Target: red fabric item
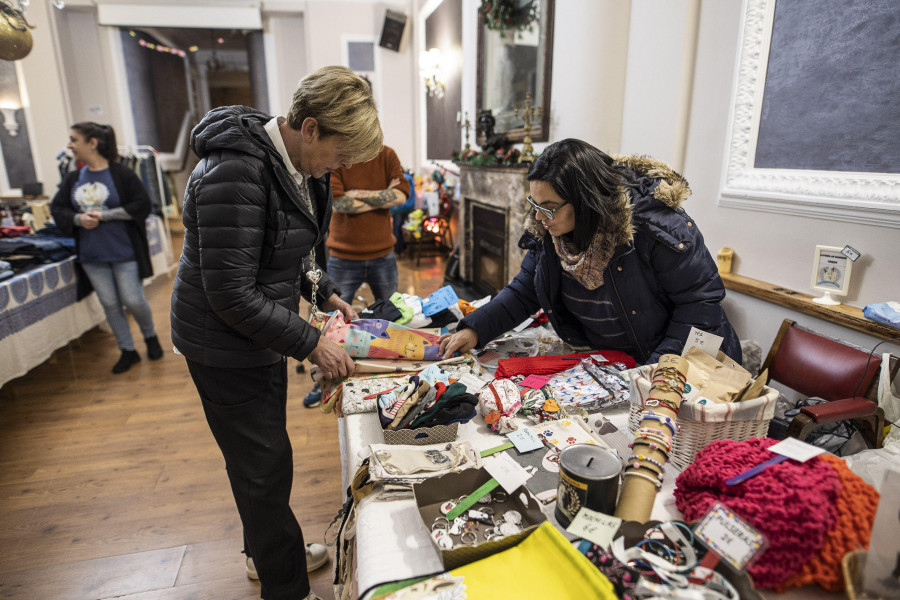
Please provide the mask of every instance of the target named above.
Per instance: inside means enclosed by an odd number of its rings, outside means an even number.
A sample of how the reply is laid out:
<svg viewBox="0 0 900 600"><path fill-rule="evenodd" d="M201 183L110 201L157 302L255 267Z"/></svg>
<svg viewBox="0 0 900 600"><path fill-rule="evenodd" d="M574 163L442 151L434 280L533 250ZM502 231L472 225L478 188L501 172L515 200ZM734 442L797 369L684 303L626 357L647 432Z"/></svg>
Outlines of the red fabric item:
<svg viewBox="0 0 900 600"><path fill-rule="evenodd" d="M746 441L719 440L711 443L698 453L694 462L677 479L674 495L677 509L682 512L686 521L700 520L714 503L718 502L726 506L766 536L769 546L747 570L757 587L776 589L797 573L822 549L826 534L835 527L838 519L837 501L842 492L841 480L832 465L818 456L800 464L789 460L766 468L761 473L738 485L726 486L724 481L772 458L774 454L766 449L779 440L753 438Z"/></svg>
<svg viewBox="0 0 900 600"><path fill-rule="evenodd" d="M528 327L535 327L543 325L549 323L549 319L543 311L542 309L537 316L533 319L531 323Z"/></svg>
<svg viewBox="0 0 900 600"><path fill-rule="evenodd" d="M814 583L829 591L838 592L845 589L842 567L842 559L846 553L862 548L868 548L880 495L873 487L851 471L844 460L828 453L820 455L821 459L832 466L840 479L842 490L837 502L837 510L838 514L836 526L826 534L822 547L816 556L802 567L799 572L778 586L777 591L781 593L792 587L808 585Z"/></svg>
<svg viewBox="0 0 900 600"><path fill-rule="evenodd" d="M5 237L17 237L29 234L31 230L26 226L11 226L9 227L4 227L0 228L0 236Z"/></svg>
<svg viewBox="0 0 900 600"><path fill-rule="evenodd" d="M508 378L517 375L527 375L531 374L544 375L552 375L564 371L577 365L580 360L597 354L601 355L610 362L617 362L625 364L628 369L636 366L636 361L630 356L623 352L607 350L600 350L586 353L500 359L495 374L496 378Z"/></svg>

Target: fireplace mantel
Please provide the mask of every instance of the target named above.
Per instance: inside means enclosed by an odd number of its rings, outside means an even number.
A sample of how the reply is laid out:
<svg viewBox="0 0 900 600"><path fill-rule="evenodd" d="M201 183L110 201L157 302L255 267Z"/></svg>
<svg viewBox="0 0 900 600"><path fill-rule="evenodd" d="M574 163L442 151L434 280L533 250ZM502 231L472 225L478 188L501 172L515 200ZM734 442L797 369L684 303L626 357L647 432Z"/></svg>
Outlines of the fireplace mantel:
<svg viewBox="0 0 900 600"><path fill-rule="evenodd" d="M502 168L476 167L460 165L460 190L461 194L460 211L460 273L464 281L470 282L485 293L494 294L507 283L518 273L524 253L517 245L522 233L522 226L528 211L525 199L528 194L527 168L506 167ZM490 219L491 225L497 224L502 215L502 231L497 232L502 238L502 265L486 265L481 257L486 252L490 253L497 249L484 235L478 240L475 231L486 224L486 219L477 224L475 217L482 210L493 212L498 219ZM487 277L479 273L489 267L493 277ZM489 279L496 279L496 284L489 283Z"/></svg>

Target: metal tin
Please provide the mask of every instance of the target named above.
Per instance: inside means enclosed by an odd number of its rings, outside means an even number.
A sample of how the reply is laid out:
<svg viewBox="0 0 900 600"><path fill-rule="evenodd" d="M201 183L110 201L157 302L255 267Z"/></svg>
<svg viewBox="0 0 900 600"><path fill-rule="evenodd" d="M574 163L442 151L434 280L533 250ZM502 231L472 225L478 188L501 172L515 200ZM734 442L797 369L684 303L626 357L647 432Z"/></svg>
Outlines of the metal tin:
<svg viewBox="0 0 900 600"><path fill-rule="evenodd" d="M560 525L567 528L582 507L598 512L610 515L614 513L619 489L620 475L622 469L621 462L616 453L596 445L588 444L574 444L561 451L559 458L559 478L555 516Z"/></svg>

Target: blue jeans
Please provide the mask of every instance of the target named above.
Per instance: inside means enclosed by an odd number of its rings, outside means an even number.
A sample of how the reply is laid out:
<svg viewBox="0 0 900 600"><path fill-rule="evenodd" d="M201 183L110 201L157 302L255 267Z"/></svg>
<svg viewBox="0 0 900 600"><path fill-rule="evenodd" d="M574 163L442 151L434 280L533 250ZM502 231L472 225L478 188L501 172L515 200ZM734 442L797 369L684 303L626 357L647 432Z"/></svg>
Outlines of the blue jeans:
<svg viewBox="0 0 900 600"><path fill-rule="evenodd" d="M138 273L138 266L136 261L113 263L81 263L94 289L105 312L106 317L121 350L135 350L128 320L124 310L125 307L134 316L145 339L156 336L151 310L144 295L143 286Z"/></svg>
<svg viewBox="0 0 900 600"><path fill-rule="evenodd" d="M332 256L328 260L327 272L332 281L339 286L342 292L340 297L346 302L351 303L356 292L363 283L368 283L372 291L376 302L389 299L392 294L398 291L398 271L395 253L392 251L385 256L377 259L358 261L342 259Z"/></svg>

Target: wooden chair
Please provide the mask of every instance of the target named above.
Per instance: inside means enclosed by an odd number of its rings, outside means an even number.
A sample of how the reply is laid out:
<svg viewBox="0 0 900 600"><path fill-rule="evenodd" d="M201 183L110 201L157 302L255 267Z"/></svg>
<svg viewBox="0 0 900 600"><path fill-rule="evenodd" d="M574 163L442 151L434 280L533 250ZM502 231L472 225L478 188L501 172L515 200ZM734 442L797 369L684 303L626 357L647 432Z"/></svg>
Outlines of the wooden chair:
<svg viewBox="0 0 900 600"><path fill-rule="evenodd" d="M883 409L877 405L878 375L882 359L866 350L842 341L830 338L801 327L791 320L785 319L761 368L768 369L768 377L808 397L816 396L828 401L821 404L803 407L790 423L787 435L804 441L818 426L848 420L854 421L871 448L882 447L885 421ZM900 367L900 359L892 355L889 367L892 381Z"/></svg>

